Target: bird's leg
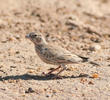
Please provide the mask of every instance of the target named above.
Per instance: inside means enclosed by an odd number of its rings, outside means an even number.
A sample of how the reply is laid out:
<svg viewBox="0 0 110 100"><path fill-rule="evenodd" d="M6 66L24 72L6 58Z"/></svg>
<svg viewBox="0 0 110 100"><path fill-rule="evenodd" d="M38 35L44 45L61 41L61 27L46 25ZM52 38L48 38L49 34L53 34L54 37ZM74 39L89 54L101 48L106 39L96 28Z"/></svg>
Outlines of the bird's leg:
<svg viewBox="0 0 110 100"><path fill-rule="evenodd" d="M52 78L54 79L59 78L63 78L61 76L57 76L66 69L66 66L64 65L62 65L63 69L62 69Z"/></svg>
<svg viewBox="0 0 110 100"><path fill-rule="evenodd" d="M66 69L66 66L64 65L62 65L63 69L62 69L55 75L57 76Z"/></svg>
<svg viewBox="0 0 110 100"><path fill-rule="evenodd" d="M62 67L60 66L62 65L59 66L56 68L47 73L47 75L48 75L57 70Z"/></svg>

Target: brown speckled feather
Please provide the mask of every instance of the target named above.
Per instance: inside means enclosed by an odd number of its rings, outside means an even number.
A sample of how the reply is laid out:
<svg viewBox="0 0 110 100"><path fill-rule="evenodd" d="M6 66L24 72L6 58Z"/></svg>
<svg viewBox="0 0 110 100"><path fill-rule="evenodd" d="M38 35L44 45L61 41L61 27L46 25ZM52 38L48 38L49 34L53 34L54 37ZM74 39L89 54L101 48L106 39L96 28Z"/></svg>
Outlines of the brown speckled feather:
<svg viewBox="0 0 110 100"><path fill-rule="evenodd" d="M77 63L81 61L83 61L81 60L83 59L78 56L74 54L73 54L65 49L57 46L54 46L46 44L42 44L38 45L35 45L35 48L37 53L42 60L47 63L58 64L66 64Z"/></svg>

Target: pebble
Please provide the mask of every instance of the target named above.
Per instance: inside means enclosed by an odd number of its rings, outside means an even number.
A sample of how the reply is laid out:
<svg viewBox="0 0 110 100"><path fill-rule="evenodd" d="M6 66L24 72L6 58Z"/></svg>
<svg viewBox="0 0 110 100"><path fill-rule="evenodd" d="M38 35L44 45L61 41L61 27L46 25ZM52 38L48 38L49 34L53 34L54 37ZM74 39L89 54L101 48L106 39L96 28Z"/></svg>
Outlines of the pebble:
<svg viewBox="0 0 110 100"><path fill-rule="evenodd" d="M25 93L31 93L36 92L30 87L29 86L28 90L25 91Z"/></svg>
<svg viewBox="0 0 110 100"><path fill-rule="evenodd" d="M20 36L19 35L15 35L15 38L18 40L20 40Z"/></svg>
<svg viewBox="0 0 110 100"><path fill-rule="evenodd" d="M92 51L96 51L101 49L101 46L97 44L93 44L95 45L90 46L89 50Z"/></svg>
<svg viewBox="0 0 110 100"><path fill-rule="evenodd" d="M47 98L51 97L51 94L47 94L46 96Z"/></svg>
<svg viewBox="0 0 110 100"><path fill-rule="evenodd" d="M90 81L87 83L93 85L95 84L91 81Z"/></svg>

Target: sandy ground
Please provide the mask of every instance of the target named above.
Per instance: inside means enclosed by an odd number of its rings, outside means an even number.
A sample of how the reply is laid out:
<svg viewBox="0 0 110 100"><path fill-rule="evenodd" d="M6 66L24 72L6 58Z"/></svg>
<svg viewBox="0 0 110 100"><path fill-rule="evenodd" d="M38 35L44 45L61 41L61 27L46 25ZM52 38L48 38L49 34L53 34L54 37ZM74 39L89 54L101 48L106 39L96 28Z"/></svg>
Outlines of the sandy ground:
<svg viewBox="0 0 110 100"><path fill-rule="evenodd" d="M60 100L110 100L110 0L0 0L0 100ZM83 63L68 65L67 70L60 74L64 79L52 79L51 77L47 77L42 74L44 72L48 72L49 69L56 68L57 66L45 64L45 63L41 61L35 52L33 43L24 38L26 34L33 31L40 32L46 37L46 40L54 45L59 45L64 48L72 52L82 56L88 57L92 61L98 63L99 65L92 63Z"/></svg>

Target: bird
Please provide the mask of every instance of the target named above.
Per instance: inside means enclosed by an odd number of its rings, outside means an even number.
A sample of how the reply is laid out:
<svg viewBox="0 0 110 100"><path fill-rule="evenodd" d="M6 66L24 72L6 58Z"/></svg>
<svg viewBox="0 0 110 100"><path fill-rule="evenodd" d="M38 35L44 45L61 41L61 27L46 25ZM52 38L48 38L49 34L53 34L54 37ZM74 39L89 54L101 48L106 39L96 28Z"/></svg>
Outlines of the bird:
<svg viewBox="0 0 110 100"><path fill-rule="evenodd" d="M29 39L34 43L35 49L35 50L37 54L43 62L48 63L46 64L50 64L57 65L58 67L48 72L46 75L48 75L52 74L52 73L60 68L62 69L55 75L57 76L66 69L66 65L69 64L73 64L81 62L87 62L88 60L88 58L87 57L83 57L72 53L64 48L61 47L61 46L49 44L41 33L33 32L29 33L25 36L25 37Z"/></svg>

